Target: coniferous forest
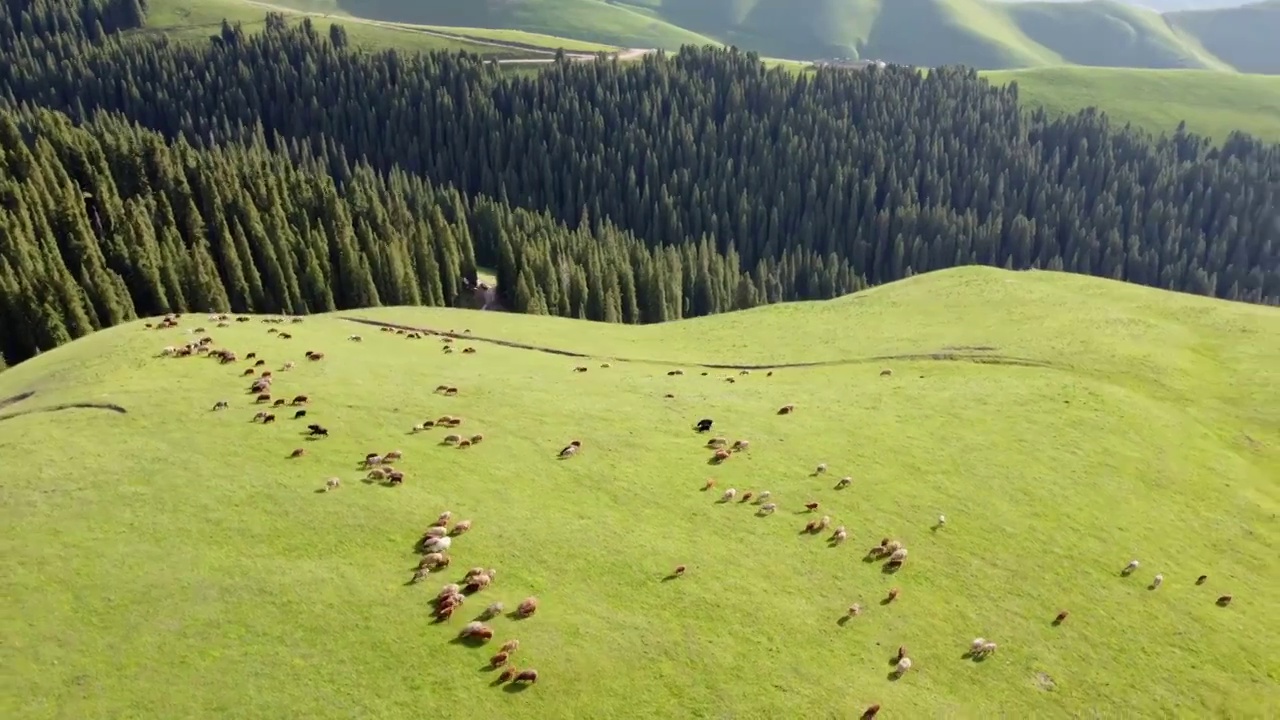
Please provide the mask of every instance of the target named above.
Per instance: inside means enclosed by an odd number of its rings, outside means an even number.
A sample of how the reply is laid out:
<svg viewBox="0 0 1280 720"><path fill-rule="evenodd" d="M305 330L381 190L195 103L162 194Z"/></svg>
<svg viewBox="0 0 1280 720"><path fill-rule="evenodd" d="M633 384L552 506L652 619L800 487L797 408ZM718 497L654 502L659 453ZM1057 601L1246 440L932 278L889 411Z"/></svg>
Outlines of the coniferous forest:
<svg viewBox="0 0 1280 720"><path fill-rule="evenodd" d="M632 323L658 322L789 300L827 298L923 272L964 264L1063 270L1245 302L1280 304L1280 146L1237 133L1218 145L1183 131L1159 137L1112 125L1095 111L1054 118L1019 108L1016 88L993 88L967 68L796 72L766 67L752 54L706 47L629 63L557 61L536 75L510 74L472 54L366 52L350 46L340 26L326 33L272 14L259 34L226 24L204 43L179 43L133 31L146 25L144 0L0 0L0 352L12 362L119 321L171 311L316 312L374 305L455 303L479 267L495 269L502 306L510 310Z"/></svg>

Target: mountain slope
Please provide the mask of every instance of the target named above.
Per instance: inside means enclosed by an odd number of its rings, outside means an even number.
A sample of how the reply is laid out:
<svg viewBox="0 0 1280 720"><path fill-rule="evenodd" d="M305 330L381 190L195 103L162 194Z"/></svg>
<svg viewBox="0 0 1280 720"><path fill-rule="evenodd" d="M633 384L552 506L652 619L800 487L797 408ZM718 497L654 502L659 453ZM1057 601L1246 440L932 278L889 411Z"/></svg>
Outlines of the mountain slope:
<svg viewBox="0 0 1280 720"><path fill-rule="evenodd" d="M475 354L441 353L439 338L413 340L329 315L309 317L281 341L259 320L207 328L218 346L261 355L281 397L309 394L308 418L262 425L242 372L254 363L155 357L207 318L187 315L170 331L129 323L66 345L0 374L0 466L13 469L0 488L0 526L4 527L0 661L10 677L6 716L24 718L424 718L455 712L509 720L620 717L792 717L801 705L846 719L879 702L890 717L1074 717L1132 702L1134 686L1183 717L1276 717L1270 648L1280 643L1278 532L1280 456L1280 311L1057 273L958 267L827 302L796 303L655 326L623 326L535 316L425 308L385 308L359 313L375 320L455 330ZM444 509L475 525L452 543L452 566L411 585L415 541ZM497 569L496 578L447 623L432 623L429 600L473 566ZM542 601L531 619L493 618L494 641L477 648L456 641L459 630L493 601L510 610L529 594ZM533 687L498 686L487 660L509 639L521 641L512 661L541 675ZM403 450L401 487L362 482L365 453ZM752 444L718 467L690 423L713 417L715 433ZM886 534L907 544L910 560L896 575L860 558ZM466 451L442 444L443 431L410 428L444 413L463 418L459 432L486 438ZM716 503L727 488L772 492L779 511L765 518L751 502ZM841 546L799 531L824 513L850 533ZM697 368L693 362L768 364L833 361L833 365L752 371ZM976 634L999 642L999 653L980 664L961 657ZM895 648L906 645L915 667L898 682L886 676ZM516 340L595 356L574 358L478 340ZM584 443L580 455L560 462L555 453L573 438ZM120 411L53 408L79 402L114 403ZM308 441L305 423L322 423L331 436ZM455 398L431 392L441 382L461 389ZM1142 568L1126 579L1118 571L1136 557ZM302 360L305 349L325 351L324 361ZM689 572L664 583L677 564Z"/></svg>
<svg viewBox="0 0 1280 720"><path fill-rule="evenodd" d="M1103 0L1080 2L1002 2L994 0L645 0L495 0L463 4L446 0L283 0L312 9L320 1L357 16L436 25L509 28L624 46L650 46L671 49L686 43L728 43L771 56L805 59L857 57L928 66L965 63L985 70L1065 64L1280 72L1280 44L1269 41L1280 27L1280 3L1270 0L1250 7L1176 12L1163 15L1134 3Z"/></svg>

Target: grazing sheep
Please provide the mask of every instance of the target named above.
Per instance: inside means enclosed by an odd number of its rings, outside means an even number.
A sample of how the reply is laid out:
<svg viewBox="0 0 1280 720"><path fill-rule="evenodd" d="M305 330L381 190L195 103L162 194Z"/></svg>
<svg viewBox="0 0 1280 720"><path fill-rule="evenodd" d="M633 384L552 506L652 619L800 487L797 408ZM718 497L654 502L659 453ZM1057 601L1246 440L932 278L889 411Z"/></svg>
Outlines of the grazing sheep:
<svg viewBox="0 0 1280 720"><path fill-rule="evenodd" d="M680 577L684 575L687 570L687 566L682 564L677 566L672 573L672 577Z"/></svg>
<svg viewBox="0 0 1280 720"><path fill-rule="evenodd" d="M707 418L699 420L695 425L695 430L698 432L708 432L712 428L714 420Z"/></svg>
<svg viewBox="0 0 1280 720"><path fill-rule="evenodd" d="M471 440L467 439L463 439L458 442L457 446L459 449L468 448L473 444Z"/></svg>
<svg viewBox="0 0 1280 720"><path fill-rule="evenodd" d="M216 402L212 410L217 411L229 408L229 402L225 400L221 400Z"/></svg>
<svg viewBox="0 0 1280 720"><path fill-rule="evenodd" d="M341 482L339 478L335 477L330 477L332 478L327 479L325 488L326 492L334 490L340 487Z"/></svg>
<svg viewBox="0 0 1280 720"><path fill-rule="evenodd" d="M291 459L294 458L302 457L306 452L305 448L298 448L293 450L290 456Z"/></svg>
<svg viewBox="0 0 1280 720"><path fill-rule="evenodd" d="M260 420L264 420L268 414L264 411L260 411L254 415L253 420L255 422Z"/></svg>
<svg viewBox="0 0 1280 720"><path fill-rule="evenodd" d="M250 376L255 374L255 370L251 368L246 368L242 374L244 376Z"/></svg>
<svg viewBox="0 0 1280 720"><path fill-rule="evenodd" d="M374 468L369 471L366 477L368 480L380 481L384 480L389 473L385 468Z"/></svg>
<svg viewBox="0 0 1280 720"><path fill-rule="evenodd" d="M473 347L465 347L462 351L463 354L474 354L478 351Z"/></svg>
<svg viewBox="0 0 1280 720"><path fill-rule="evenodd" d="M880 710L882 705L878 704L873 704L866 709L861 716L860 720L873 720Z"/></svg>
<svg viewBox="0 0 1280 720"><path fill-rule="evenodd" d="M451 546L452 538L447 537L432 538L425 542L423 548L428 552L442 552L448 550Z"/></svg>
<svg viewBox="0 0 1280 720"><path fill-rule="evenodd" d="M833 534L831 539L834 544L842 544L847 538L847 532L843 526L840 526Z"/></svg>
<svg viewBox="0 0 1280 720"><path fill-rule="evenodd" d="M584 373L588 371L588 368L584 366L576 366L573 371L576 372L580 373Z"/></svg>
<svg viewBox="0 0 1280 720"><path fill-rule="evenodd" d="M1231 594L1226 594L1221 596L1215 601L1218 606L1224 607L1229 604L1230 604L1233 598Z"/></svg>
<svg viewBox="0 0 1280 720"><path fill-rule="evenodd" d="M892 553L889 558L889 562L901 564L907 558L908 552L906 548L899 548Z"/></svg>
<svg viewBox="0 0 1280 720"><path fill-rule="evenodd" d="M1053 622L1054 625L1059 625L1064 622L1067 617L1069 616L1069 612L1066 610L1061 610L1056 616Z"/></svg>
<svg viewBox="0 0 1280 720"><path fill-rule="evenodd" d="M744 451L748 450L750 444L748 440L737 440L733 445L732 449L735 451Z"/></svg>
<svg viewBox="0 0 1280 720"><path fill-rule="evenodd" d="M390 471L387 478L387 483L392 486L397 486L403 483L405 476L403 472L395 471Z"/></svg>
<svg viewBox="0 0 1280 720"><path fill-rule="evenodd" d="M441 393L448 389L448 385L439 385L435 388L434 392L437 393Z"/></svg>
<svg viewBox="0 0 1280 720"><path fill-rule="evenodd" d="M473 445L478 444L484 440L484 434L477 434L472 436L469 440L470 444Z"/></svg>
<svg viewBox="0 0 1280 720"><path fill-rule="evenodd" d="M1154 589L1158 588L1162 585L1163 581L1163 574L1157 574L1153 579L1151 584L1151 588Z"/></svg>
<svg viewBox="0 0 1280 720"><path fill-rule="evenodd" d="M860 615L862 611L862 606L858 603L852 603L847 610L847 617L855 617Z"/></svg>
<svg viewBox="0 0 1280 720"><path fill-rule="evenodd" d="M1135 571L1140 565L1139 561L1135 559L1129 562L1121 573L1125 575L1128 575Z"/></svg>
<svg viewBox="0 0 1280 720"><path fill-rule="evenodd" d="M329 431L325 428L321 427L317 427L310 430L310 436L329 437Z"/></svg>
<svg viewBox="0 0 1280 720"><path fill-rule="evenodd" d="M324 353L320 352L311 352L313 353L308 353L307 357L309 360L316 361L322 360L324 357ZM283 332L279 337L288 337Z"/></svg>
<svg viewBox="0 0 1280 720"><path fill-rule="evenodd" d="M371 467L381 465L383 461L382 457L373 452L365 456L363 463L365 467Z"/></svg>
<svg viewBox="0 0 1280 720"><path fill-rule="evenodd" d="M348 338L349 341L361 342L363 338L359 335L350 335Z"/></svg>
<svg viewBox="0 0 1280 720"><path fill-rule="evenodd" d="M886 602L892 602L898 598L900 594L900 588L892 588L886 597Z"/></svg>
<svg viewBox="0 0 1280 720"><path fill-rule="evenodd" d="M539 602L536 597L530 596L522 601L517 608L516 612L519 618L526 618L535 614L539 606Z"/></svg>
<svg viewBox="0 0 1280 720"><path fill-rule="evenodd" d="M705 482L702 488L703 491L706 491L714 487L716 483L715 479L709 477Z"/></svg>
<svg viewBox="0 0 1280 720"><path fill-rule="evenodd" d="M805 504L806 511L812 512L819 508L819 502L810 502Z"/></svg>
<svg viewBox="0 0 1280 720"><path fill-rule="evenodd" d="M423 537L424 540L431 538L446 537L449 533L447 528L442 526L432 526L425 531Z"/></svg>
<svg viewBox="0 0 1280 720"><path fill-rule="evenodd" d="M781 407L777 412L778 415L786 415L792 413L795 409L795 405L789 404Z"/></svg>
<svg viewBox="0 0 1280 720"><path fill-rule="evenodd" d="M606 369L611 368L611 364L609 363L602 363L600 366L601 368Z"/></svg>
<svg viewBox="0 0 1280 720"><path fill-rule="evenodd" d="M730 488L725 490L722 496L722 502L727 502L732 500L736 496L737 492L735 488Z"/></svg>
<svg viewBox="0 0 1280 720"><path fill-rule="evenodd" d="M986 656L995 653L998 647L996 643L988 641L981 646L976 654L980 656Z"/></svg>
<svg viewBox="0 0 1280 720"><path fill-rule="evenodd" d="M900 661L907 656L907 649L903 646L899 646L895 657L894 659L896 663Z"/></svg>
<svg viewBox="0 0 1280 720"><path fill-rule="evenodd" d="M777 508L777 503L766 503L760 506L758 513L762 515L766 515L775 512Z"/></svg>
<svg viewBox="0 0 1280 720"><path fill-rule="evenodd" d="M944 514L939 514L937 521L937 526L941 527L946 524L946 518Z"/></svg>
<svg viewBox="0 0 1280 720"><path fill-rule="evenodd" d="M276 418L275 414L267 413L263 419L263 424L267 424L275 422Z"/></svg>
<svg viewBox="0 0 1280 720"><path fill-rule="evenodd" d="M732 377L726 377L725 376L724 381L730 383L736 383L736 379Z"/></svg>
<svg viewBox="0 0 1280 720"><path fill-rule="evenodd" d="M462 520L456 524L450 533L451 535L456 536L463 534L469 530L472 525L472 521L468 520Z"/></svg>
<svg viewBox="0 0 1280 720"><path fill-rule="evenodd" d="M762 491L758 496L756 500L758 504L768 501L771 496L771 491Z"/></svg>
<svg viewBox="0 0 1280 720"><path fill-rule="evenodd" d="M460 591L460 586L455 583L450 583L445 585L443 585L436 598L442 600L450 596L457 595Z"/></svg>
<svg viewBox="0 0 1280 720"><path fill-rule="evenodd" d="M451 519L453 515L451 511L444 511L438 515L437 519L435 522L436 525L440 525L447 524Z"/></svg>
<svg viewBox="0 0 1280 720"><path fill-rule="evenodd" d="M911 659L907 657L903 657L895 664L895 671L897 675L901 676L911 669L912 665Z"/></svg>
<svg viewBox="0 0 1280 720"><path fill-rule="evenodd" d="M581 443L575 440L565 447L559 452L559 457L564 458L573 456L581 449Z"/></svg>
<svg viewBox="0 0 1280 720"><path fill-rule="evenodd" d="M720 437L713 437L707 442L706 447L710 449L718 449L724 447L728 442L726 438Z"/></svg>
<svg viewBox="0 0 1280 720"><path fill-rule="evenodd" d="M260 359L256 361L254 366L255 368L264 366L267 362L264 360Z"/></svg>
<svg viewBox="0 0 1280 720"><path fill-rule="evenodd" d="M684 374L684 371L681 369L672 370L667 372L667 376L680 376Z"/></svg>
<svg viewBox="0 0 1280 720"><path fill-rule="evenodd" d="M1202 575L1197 578L1195 585L1201 585L1205 583L1207 579L1207 575Z"/></svg>
<svg viewBox="0 0 1280 720"><path fill-rule="evenodd" d="M446 396L450 396L450 397L458 395L459 389L455 387L449 387L445 389L444 394Z"/></svg>
<svg viewBox="0 0 1280 720"><path fill-rule="evenodd" d="M473 594L487 587L491 584L492 580L487 574L481 574L473 577L469 583L463 588L463 592L467 594Z"/></svg>
<svg viewBox="0 0 1280 720"><path fill-rule="evenodd" d="M466 639L475 639L488 640L493 638L493 630L481 622L477 621L473 621L463 628L463 630L459 633L459 637Z"/></svg>
<svg viewBox="0 0 1280 720"><path fill-rule="evenodd" d="M502 602L493 602L485 609L481 615L482 619L490 619L499 616L504 611L504 606ZM504 652L512 652L515 647L508 647L512 642L516 642L518 647L518 641L509 641L500 648Z"/></svg>
<svg viewBox="0 0 1280 720"><path fill-rule="evenodd" d="M307 395L297 395L292 400L290 404L295 406L300 405L306 404L310 401Z"/></svg>
<svg viewBox="0 0 1280 720"><path fill-rule="evenodd" d="M970 652L974 654L980 652L981 648L986 644L986 640L981 637L976 637L971 643Z"/></svg>
<svg viewBox="0 0 1280 720"><path fill-rule="evenodd" d="M886 552L886 554L892 555L902 548L902 543L896 540L892 540L887 542L882 541L882 546Z"/></svg>
<svg viewBox="0 0 1280 720"><path fill-rule="evenodd" d="M459 435L455 434L450 434L445 437L442 442L445 444L456 444L460 442L463 438Z"/></svg>
<svg viewBox="0 0 1280 720"><path fill-rule="evenodd" d="M815 474L821 474L827 471L828 467L826 463L821 463L816 467Z"/></svg>
<svg viewBox="0 0 1280 720"><path fill-rule="evenodd" d="M894 372L890 369L885 369L880 372L880 376L882 377L891 376Z"/></svg>
<svg viewBox="0 0 1280 720"><path fill-rule="evenodd" d="M514 654L520 646L520 641L516 639L506 641L500 648L500 651L509 653L510 654ZM500 610L501 603L495 603L494 605L499 607L499 612Z"/></svg>
<svg viewBox="0 0 1280 720"><path fill-rule="evenodd" d="M717 450L716 450L713 456L713 462L719 463L724 461L730 458L730 452L722 448Z"/></svg>
<svg viewBox="0 0 1280 720"><path fill-rule="evenodd" d="M393 450L385 454L383 457L384 462L388 462L402 459L403 455L402 451L397 450Z"/></svg>
<svg viewBox="0 0 1280 720"><path fill-rule="evenodd" d="M271 399L271 395L268 393L262 393L257 395L256 400L257 403L269 402Z"/></svg>
<svg viewBox="0 0 1280 720"><path fill-rule="evenodd" d="M867 553L867 556L872 559L877 559L889 554L881 544L870 548Z"/></svg>
<svg viewBox="0 0 1280 720"><path fill-rule="evenodd" d="M848 476L841 478L836 485L836 489L842 489L850 485L852 481L852 478Z"/></svg>
<svg viewBox="0 0 1280 720"><path fill-rule="evenodd" d="M300 419L306 417L307 413L307 409L300 409L295 412L293 419Z"/></svg>
<svg viewBox="0 0 1280 720"><path fill-rule="evenodd" d="M288 402L282 398L278 398L273 401L272 407L277 408L285 406Z"/></svg>
<svg viewBox="0 0 1280 720"><path fill-rule="evenodd" d="M286 362L282 368L283 371L287 371L292 369L296 367L296 363L292 361L288 361L290 362Z"/></svg>
<svg viewBox="0 0 1280 720"><path fill-rule="evenodd" d="M747 491L741 496L740 502L745 503L750 501L754 494L752 491Z"/></svg>
<svg viewBox="0 0 1280 720"><path fill-rule="evenodd" d="M537 669L526 669L518 672L512 682L521 683L525 683L532 684L537 682L539 676Z"/></svg>
<svg viewBox="0 0 1280 720"><path fill-rule="evenodd" d="M831 521L831 517L825 514L819 521L817 526L817 530L822 530L828 527Z"/></svg>
<svg viewBox="0 0 1280 720"><path fill-rule="evenodd" d="M499 676L497 681L500 683L505 683L510 681L518 672L516 668L509 666L507 666Z"/></svg>
<svg viewBox="0 0 1280 720"><path fill-rule="evenodd" d="M491 667L496 668L504 666L507 662L510 654L504 651L501 651L490 658L490 663Z"/></svg>

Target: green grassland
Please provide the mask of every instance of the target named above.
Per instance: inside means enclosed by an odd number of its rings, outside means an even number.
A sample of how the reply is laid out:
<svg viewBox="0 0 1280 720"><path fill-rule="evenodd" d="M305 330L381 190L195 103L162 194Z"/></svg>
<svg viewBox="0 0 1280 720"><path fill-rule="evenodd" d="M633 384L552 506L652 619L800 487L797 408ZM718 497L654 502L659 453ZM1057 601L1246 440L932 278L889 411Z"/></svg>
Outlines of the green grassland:
<svg viewBox="0 0 1280 720"><path fill-rule="evenodd" d="M829 302L797 303L641 328L451 309L388 308L313 317L293 326L235 323L223 329L190 315L177 330L147 330L140 321L95 334L0 373L0 519L4 527L0 661L8 675L0 715L25 718L420 717L454 713L500 718L853 717L875 701L886 718L1086 717L1122 707L1142 716L1264 718L1279 715L1280 637L1280 527L1280 311L1064 274L963 268L931 273ZM163 347L188 341L202 324L218 346L258 354L276 374L276 395L309 394L308 419L258 425L242 371L253 363L156 357ZM416 537L444 509L475 523L452 547L453 567L409 586ZM497 579L448 624L432 624L427 600L474 565L497 568ZM542 601L534 618L495 620L492 646L476 650L449 641L489 601L513 606L528 594ZM539 669L540 683L523 691L495 685L484 664L500 642L520 639L516 665ZM343 320L347 315L458 332L479 352L443 354L438 337L415 340ZM362 483L359 459L400 448L407 482L396 489ZM751 440L751 448L714 467L690 423L713 417L715 434ZM470 450L439 446L440 430L411 434L413 424L448 413L466 419L460 430L487 438ZM893 576L861 558L884 535L911 549L907 565ZM851 536L842 547L802 533L811 499ZM772 492L779 512L757 518L753 504L715 502L726 487ZM961 658L975 635L999 642L999 653L981 663ZM897 682L886 677L897 647L906 645L915 667ZM496 344L483 337L589 354L585 359ZM93 408L38 412L66 403L116 403L126 414ZM584 443L580 456L557 461L556 452L573 438ZM301 425L323 423L332 437L308 442ZM696 363L770 366L745 375ZM853 601L866 607L860 617L837 623ZM1132 557L1143 562L1133 578L1117 574ZM439 383L460 387L457 398L432 394ZM690 566L684 578L662 581L678 563ZM343 481L333 493L317 492L331 475ZM1060 608L1072 613L1060 628L1049 623ZM290 341L266 333L273 326L295 333ZM896 603L879 602L893 586L902 590Z"/></svg>
<svg viewBox="0 0 1280 720"><path fill-rule="evenodd" d="M1154 133L1169 132L1185 121L1190 130L1222 141L1233 131L1242 130L1272 141L1280 141L1280 76L1217 73L1209 71L1060 67L982 73L994 84L1018 83L1020 103L1039 106L1054 114L1076 113L1082 107L1098 107L1119 123L1130 123Z"/></svg>
<svg viewBox="0 0 1280 720"><path fill-rule="evenodd" d="M1280 48L1270 40L1280 34L1280 1L1268 0L1247 7L1161 13L1116 0L1087 0L1079 2L1008 2L996 0L671 0L531 0L463 3L445 0L277 0L282 4L309 9L319 6L361 17L422 24L523 30L629 47L676 48L685 44L727 43L776 57L807 59L855 56L923 66L962 64L984 69L1008 69L1069 64L1163 69L1190 68L1280 74Z"/></svg>

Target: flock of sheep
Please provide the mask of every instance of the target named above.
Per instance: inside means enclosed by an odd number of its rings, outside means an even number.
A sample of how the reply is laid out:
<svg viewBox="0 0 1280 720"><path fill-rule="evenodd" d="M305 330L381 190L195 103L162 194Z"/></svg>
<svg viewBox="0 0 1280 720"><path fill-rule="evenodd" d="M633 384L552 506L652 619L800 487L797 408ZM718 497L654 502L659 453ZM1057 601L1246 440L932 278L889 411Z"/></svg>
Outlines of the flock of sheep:
<svg viewBox="0 0 1280 720"><path fill-rule="evenodd" d="M421 556L410 584L419 583L430 574L450 567L453 542L472 528L471 520L462 520L449 527L453 513L445 511L425 531L417 543ZM437 622L448 621L469 598L490 588L496 580L497 569L473 567L458 582L445 584L431 602ZM251 352L244 359L255 361L242 374L255 377L248 389L256 404L271 403L272 408L303 406L294 413L294 419L305 417L308 395L296 395L289 401L271 396L274 374ZM207 356L227 365L240 361L236 352L213 348L213 340L201 326L187 332L200 337L185 344L166 347L161 355L172 357ZM400 450L368 454L360 464L368 481L391 486L402 484L406 476L392 464L404 457ZM521 643L515 639L504 642L489 662L493 668L502 670L497 683L533 684L538 680L538 671L531 668L520 669L510 663ZM457 642L481 646L494 638L495 631L488 623L504 614L503 602L492 602L461 630ZM908 550L901 541L887 537L866 552L867 561L885 560L885 573L896 573L907 564ZM769 490L739 492L735 487L722 491L718 503L752 504L761 517L775 513L780 507ZM726 437L714 436L704 443L713 453L708 463L715 465L730 461L734 455L750 451L750 441L741 438L731 443ZM849 535L844 525L832 527L832 517L824 515L808 521L802 533L815 534L830 530L829 545L841 545ZM414 425L410 431L415 434L434 428L455 428L463 423L463 418L446 415ZM982 637L973 639L966 657L985 658L997 651L997 644ZM440 443L461 449L478 445L485 436L449 434ZM518 620L536 614L538 599L528 596L507 617ZM901 677L913 668L906 647L899 647L895 659L895 675ZM161 329L178 328L181 316L174 314L146 326ZM582 450L582 442L574 440L559 451L559 459L573 458ZM425 332L383 327L381 331L420 340ZM693 425L696 433L710 433L715 421L705 417ZM434 392L447 398L459 395L459 388L440 384ZM255 422L270 423L277 419L272 412L260 411L253 418ZM302 318L262 318L266 324L301 323ZM228 315L213 315L208 320L226 328L233 320ZM864 610L857 602L847 609L844 620L860 616ZM315 424L307 426L312 437L327 437L327 429ZM342 485L339 477L330 477L321 492L333 491ZM1124 577L1133 574L1141 564L1134 559L1120 572ZM442 336L444 353L452 353L453 332ZM901 595L895 586L880 604L889 605ZM835 484L836 491L849 487L854 479L846 475ZM778 408L777 415L794 415L797 406L790 404ZM821 504L812 499L804 504L805 511L816 514ZM862 714L864 720L875 717L881 706L873 705ZM1070 613L1060 609L1051 624L1061 625ZM827 463L818 463L811 476L821 476L828 471ZM690 568L679 564L671 574L672 578L684 576ZM272 327L267 332L287 341L292 335ZM1149 587L1152 591L1162 586L1164 576L1157 573ZM322 352L307 351L306 358L314 362L324 359ZM1233 598L1228 593L1216 599L1219 606L1227 606ZM948 520L940 514L932 530L943 528ZM229 409L230 401L219 400L213 410ZM715 487L715 479L708 479L701 488L705 492ZM296 458L307 452L299 447L289 455ZM279 370L290 371L296 364L288 361ZM668 376L683 376L684 370L670 370ZM350 335L348 341L363 342L361 335ZM574 366L573 372L588 372L587 366ZM1195 584L1204 584L1208 576L1200 575ZM475 347L463 348L464 355L476 352ZM881 377L892 376L892 370L881 370ZM250 318L240 316L234 322L248 322Z"/></svg>

